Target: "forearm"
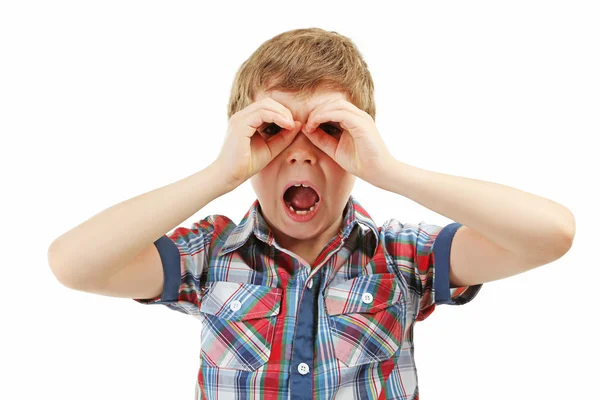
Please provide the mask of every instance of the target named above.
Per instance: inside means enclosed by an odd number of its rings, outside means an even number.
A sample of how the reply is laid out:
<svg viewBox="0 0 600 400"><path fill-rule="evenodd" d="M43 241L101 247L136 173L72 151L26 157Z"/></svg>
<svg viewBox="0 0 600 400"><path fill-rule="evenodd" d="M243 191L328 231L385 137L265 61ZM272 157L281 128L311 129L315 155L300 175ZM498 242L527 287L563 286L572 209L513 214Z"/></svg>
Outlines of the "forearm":
<svg viewBox="0 0 600 400"><path fill-rule="evenodd" d="M575 222L572 213L565 207L551 200L507 186L490 182L439 173L418 168L395 160L389 171L384 189L403 195L436 212L477 231L498 245L515 254L534 259L552 258L556 259L566 252L575 233Z"/></svg>
<svg viewBox="0 0 600 400"><path fill-rule="evenodd" d="M213 164L199 172L173 183L124 201L102 211L54 240L48 251L48 261L53 272L60 281L76 284L103 280L111 276L129 263L146 247L177 226L213 200L231 190L222 184L217 167Z"/></svg>

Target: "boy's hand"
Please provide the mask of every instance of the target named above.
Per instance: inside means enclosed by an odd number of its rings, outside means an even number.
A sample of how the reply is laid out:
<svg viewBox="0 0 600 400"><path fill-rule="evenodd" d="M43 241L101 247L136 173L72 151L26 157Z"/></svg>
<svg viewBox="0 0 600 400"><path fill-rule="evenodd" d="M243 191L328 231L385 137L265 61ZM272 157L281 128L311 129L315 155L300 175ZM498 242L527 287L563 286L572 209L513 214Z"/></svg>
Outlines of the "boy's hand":
<svg viewBox="0 0 600 400"><path fill-rule="evenodd" d="M301 123L294 121L291 112L282 104L271 98L267 97L253 103L236 113L230 118L227 133L220 152L215 163L219 165L227 183L233 189L247 180L263 168L289 145L300 130ZM274 123L283 129L277 134L265 139L257 131L261 126L266 124Z"/></svg>
<svg viewBox="0 0 600 400"><path fill-rule="evenodd" d="M381 187L381 179L385 171L394 159L382 139L375 125L373 118L367 113L344 99L336 99L317 106L309 115L307 121L302 130L311 142L337 162L342 168L356 176L374 185ZM337 122L342 130L341 135L331 135L320 129L316 129L319 125L328 122Z"/></svg>

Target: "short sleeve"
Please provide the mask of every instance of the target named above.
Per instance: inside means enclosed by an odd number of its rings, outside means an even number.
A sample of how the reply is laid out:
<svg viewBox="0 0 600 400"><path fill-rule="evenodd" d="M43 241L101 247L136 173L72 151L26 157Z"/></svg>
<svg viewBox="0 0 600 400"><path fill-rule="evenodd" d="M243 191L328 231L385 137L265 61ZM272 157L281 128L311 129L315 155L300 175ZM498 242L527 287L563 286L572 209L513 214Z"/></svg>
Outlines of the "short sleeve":
<svg viewBox="0 0 600 400"><path fill-rule="evenodd" d="M190 228L184 227L178 227L172 233L164 235L154 242L160 255L163 267L164 279L163 291L160 296L150 299L140 299L134 298L133 300L142 304L162 304L171 309L195 316L199 316L200 298L200 289L205 281L214 227L214 220L210 216L200 221L194 223Z"/></svg>
<svg viewBox="0 0 600 400"><path fill-rule="evenodd" d="M462 305L471 301L480 291L482 284L462 287L450 288L449 272L450 268L450 254L453 237L462 224L454 222L443 227L422 222L417 225L408 224L404 225L393 219L390 231L395 232L394 236L393 245L387 245L392 249L394 258L408 286L410 293L414 294L414 302L418 304L418 312L415 303L416 321L421 321L427 318L434 310L436 305L446 304L453 305Z"/></svg>

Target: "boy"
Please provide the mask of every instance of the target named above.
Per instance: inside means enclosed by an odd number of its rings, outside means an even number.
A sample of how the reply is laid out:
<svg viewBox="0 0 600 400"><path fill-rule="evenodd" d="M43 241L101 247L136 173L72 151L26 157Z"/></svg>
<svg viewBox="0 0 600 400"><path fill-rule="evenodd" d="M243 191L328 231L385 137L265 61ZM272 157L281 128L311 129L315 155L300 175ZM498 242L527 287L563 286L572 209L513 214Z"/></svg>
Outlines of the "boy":
<svg viewBox="0 0 600 400"><path fill-rule="evenodd" d="M339 34L314 28L285 32L262 44L237 72L230 99L228 131L217 159L205 169L177 182L113 206L56 239L49 248L49 263L60 283L77 290L129 298L144 304L162 304L202 320L200 366L196 387L196 399L418 399L417 375L414 364L412 336L414 324L427 318L438 304L464 305L476 296L483 283L514 275L558 259L569 250L575 233L575 220L568 209L552 201L501 185L426 171L398 161L390 154L376 128L372 80L366 64L352 42ZM442 227L421 223L416 226L389 219L379 228L350 193L357 177L383 189L401 194L457 222ZM249 178L257 198L238 226L224 215L213 215L164 235L213 200L237 187ZM96 254L83 269L79 263Z"/></svg>

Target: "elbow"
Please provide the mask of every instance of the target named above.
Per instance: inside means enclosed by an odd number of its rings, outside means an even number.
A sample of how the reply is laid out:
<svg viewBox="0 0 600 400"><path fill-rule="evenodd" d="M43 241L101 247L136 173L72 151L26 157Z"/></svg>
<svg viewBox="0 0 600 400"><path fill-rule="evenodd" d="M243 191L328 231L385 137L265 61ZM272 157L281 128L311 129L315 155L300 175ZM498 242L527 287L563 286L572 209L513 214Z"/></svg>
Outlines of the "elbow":
<svg viewBox="0 0 600 400"><path fill-rule="evenodd" d="M560 220L561 224L557 226L557 233L555 237L555 242L552 253L556 260L566 255L571 248L573 244L576 231L576 224L574 214L567 208L565 208L565 216Z"/></svg>
<svg viewBox="0 0 600 400"><path fill-rule="evenodd" d="M54 241L50 246L48 250L47 256L48 264L52 273L55 277L59 283L68 288L72 289L76 289L77 285L73 276L72 270L66 266L67 264L64 259L61 255Z"/></svg>
<svg viewBox="0 0 600 400"><path fill-rule="evenodd" d="M574 239L574 235L566 234L562 242L562 246L560 248L559 258L564 256L571 248L573 244Z"/></svg>
<svg viewBox="0 0 600 400"><path fill-rule="evenodd" d="M551 253L553 256L552 261L558 260L566 255L572 247L574 238L574 234L568 233L564 233L557 239L553 247L553 252Z"/></svg>
<svg viewBox="0 0 600 400"><path fill-rule="evenodd" d="M569 217L568 220L569 221L568 226L563 236L563 242L564 246L562 256L564 256L571 248L573 244L576 231L576 223L575 218L572 212L567 209Z"/></svg>

